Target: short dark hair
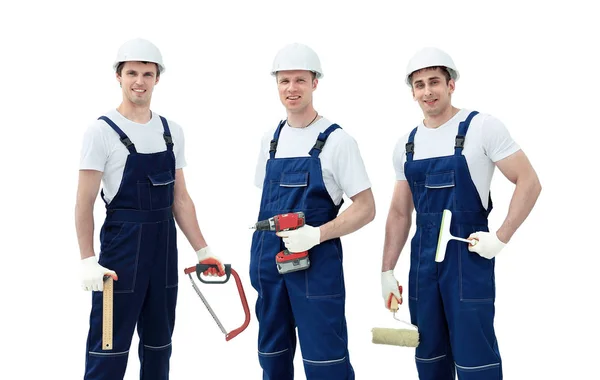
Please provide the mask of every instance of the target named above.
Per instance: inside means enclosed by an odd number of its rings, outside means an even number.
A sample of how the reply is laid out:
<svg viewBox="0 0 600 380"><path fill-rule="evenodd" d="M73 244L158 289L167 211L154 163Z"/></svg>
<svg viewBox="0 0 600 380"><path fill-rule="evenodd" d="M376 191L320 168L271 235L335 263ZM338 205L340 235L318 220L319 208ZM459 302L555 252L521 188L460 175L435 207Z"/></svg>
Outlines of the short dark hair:
<svg viewBox="0 0 600 380"><path fill-rule="evenodd" d="M116 73L120 76L122 76L122 70L126 62L120 62L117 67L116 69ZM140 61L145 64L152 63L156 66L156 76L159 77L160 75L160 70L157 63L152 62L144 61Z"/></svg>
<svg viewBox="0 0 600 380"><path fill-rule="evenodd" d="M310 71L311 77L313 81L316 79L317 73L313 71ZM276 77L277 77L278 72L275 73Z"/></svg>
<svg viewBox="0 0 600 380"><path fill-rule="evenodd" d="M447 85L452 78L447 68L443 66L430 66L432 67L428 67L420 69L416 71L415 71L409 75L409 81L412 88L412 79L414 74L419 72L433 70L440 69L446 79L446 83Z"/></svg>

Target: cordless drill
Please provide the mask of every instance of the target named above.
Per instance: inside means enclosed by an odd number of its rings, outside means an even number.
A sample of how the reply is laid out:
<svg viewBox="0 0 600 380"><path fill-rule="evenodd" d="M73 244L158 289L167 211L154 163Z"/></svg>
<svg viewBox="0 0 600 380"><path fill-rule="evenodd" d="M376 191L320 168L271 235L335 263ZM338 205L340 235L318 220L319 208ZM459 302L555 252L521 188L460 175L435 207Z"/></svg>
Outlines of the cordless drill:
<svg viewBox="0 0 600 380"><path fill-rule="evenodd" d="M305 225L305 216L303 212L295 212L293 213L289 213L276 215L271 218L257 222L253 228L259 231L273 231L278 232L298 229ZM276 261L278 272L281 274L302 270L309 268L310 264L308 255L308 251L293 253L286 249L276 254Z"/></svg>

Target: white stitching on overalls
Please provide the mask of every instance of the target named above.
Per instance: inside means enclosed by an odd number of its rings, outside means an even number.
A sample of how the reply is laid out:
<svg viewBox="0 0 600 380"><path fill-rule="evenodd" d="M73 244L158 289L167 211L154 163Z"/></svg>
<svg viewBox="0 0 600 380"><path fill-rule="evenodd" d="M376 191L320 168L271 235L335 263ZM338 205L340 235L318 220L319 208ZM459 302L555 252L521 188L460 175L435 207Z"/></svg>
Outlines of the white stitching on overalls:
<svg viewBox="0 0 600 380"><path fill-rule="evenodd" d="M340 359L321 361L317 361L305 359L303 359L303 361L308 363L315 364L333 364L341 362L346 360L346 357L344 357Z"/></svg>
<svg viewBox="0 0 600 380"><path fill-rule="evenodd" d="M162 346L156 346L144 345L145 348L158 349L162 349L167 347L171 345L173 343L171 342L167 344Z"/></svg>
<svg viewBox="0 0 600 380"><path fill-rule="evenodd" d="M262 297L263 295L263 290L261 278L261 263L264 247L264 238L265 234L263 232L260 236L260 246L259 244L260 249L258 253L257 264L257 280L259 287L259 296Z"/></svg>
<svg viewBox="0 0 600 380"><path fill-rule="evenodd" d="M432 358L420 358L416 356L415 355L415 359L421 361L426 362L430 362L439 360L447 356L446 355L446 354L440 356Z"/></svg>
<svg viewBox="0 0 600 380"><path fill-rule="evenodd" d="M258 354L265 356L274 356L280 354L289 350L288 348L285 349L280 351L267 353L265 352L258 351L257 350Z"/></svg>
<svg viewBox="0 0 600 380"><path fill-rule="evenodd" d="M499 363L495 363L479 366L471 367L461 366L455 363L455 366L460 369L465 370L472 370L485 369L499 366L501 364Z"/></svg>
<svg viewBox="0 0 600 380"><path fill-rule="evenodd" d="M127 351L121 352L97 352L91 351L87 352L91 355L102 356L113 356L126 354L130 351L128 349Z"/></svg>

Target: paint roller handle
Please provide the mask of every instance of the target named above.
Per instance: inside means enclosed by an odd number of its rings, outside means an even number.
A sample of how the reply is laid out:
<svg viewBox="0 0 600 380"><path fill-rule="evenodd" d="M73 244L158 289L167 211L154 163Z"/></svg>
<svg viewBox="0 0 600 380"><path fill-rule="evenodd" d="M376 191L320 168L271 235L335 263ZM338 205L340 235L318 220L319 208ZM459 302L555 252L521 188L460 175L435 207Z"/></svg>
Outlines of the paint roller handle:
<svg viewBox="0 0 600 380"><path fill-rule="evenodd" d="M392 311L394 313L398 311L399 305L400 304L402 304L402 287L400 284L398 287L401 298L400 299L400 303L392 294L391 296L390 307L390 311Z"/></svg>
<svg viewBox="0 0 600 380"><path fill-rule="evenodd" d="M463 242L469 243L471 246L475 246L478 242L478 240L476 239L465 239L463 238L453 237L453 239Z"/></svg>
<svg viewBox="0 0 600 380"><path fill-rule="evenodd" d="M390 305L390 311L394 313L398 311L399 306L398 302L395 297L392 296L391 302Z"/></svg>

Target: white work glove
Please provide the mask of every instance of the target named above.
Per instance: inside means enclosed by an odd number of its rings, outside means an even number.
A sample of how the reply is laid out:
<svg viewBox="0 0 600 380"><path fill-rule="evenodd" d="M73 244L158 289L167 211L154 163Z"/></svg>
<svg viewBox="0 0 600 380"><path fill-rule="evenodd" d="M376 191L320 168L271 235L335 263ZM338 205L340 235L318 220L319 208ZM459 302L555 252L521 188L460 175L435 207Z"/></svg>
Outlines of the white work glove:
<svg viewBox="0 0 600 380"><path fill-rule="evenodd" d="M381 275L382 295L387 309L390 309L392 297L395 297L399 305L402 304L402 299L401 288L399 284L394 275L393 270L387 270L389 271L382 272Z"/></svg>
<svg viewBox="0 0 600 380"><path fill-rule="evenodd" d="M293 253L307 251L320 243L320 228L307 225L304 226L295 230L281 231L276 234L282 238L286 248Z"/></svg>
<svg viewBox="0 0 600 380"><path fill-rule="evenodd" d="M104 267L98 264L96 256L92 256L81 260L82 267L81 272L81 285L83 290L88 291L103 291L104 277L106 275L110 275L114 280L118 280L118 276L115 272Z"/></svg>
<svg viewBox="0 0 600 380"><path fill-rule="evenodd" d="M225 275L224 267L221 261L217 256L213 255L209 247L207 246L195 252L197 253L198 261L201 264L214 265L218 265L218 270L215 268L210 268L202 273L207 276L221 276Z"/></svg>
<svg viewBox="0 0 600 380"><path fill-rule="evenodd" d="M468 247L469 251L478 253L482 257L489 259L493 258L503 249L506 244L499 240L496 233L484 232L480 231L471 234L468 239L476 239L477 243L474 245L469 245Z"/></svg>

